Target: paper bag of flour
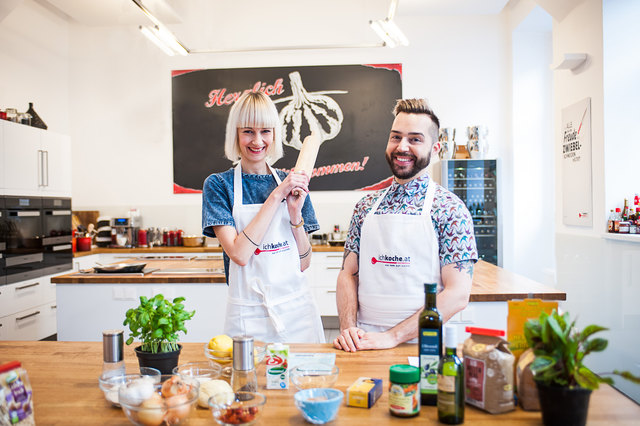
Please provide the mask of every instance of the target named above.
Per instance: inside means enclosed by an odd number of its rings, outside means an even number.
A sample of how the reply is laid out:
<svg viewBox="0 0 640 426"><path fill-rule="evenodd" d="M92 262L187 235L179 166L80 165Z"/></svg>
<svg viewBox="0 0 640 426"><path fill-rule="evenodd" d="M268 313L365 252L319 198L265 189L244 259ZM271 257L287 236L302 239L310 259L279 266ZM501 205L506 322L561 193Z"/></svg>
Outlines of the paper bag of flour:
<svg viewBox="0 0 640 426"><path fill-rule="evenodd" d="M527 349L520 356L516 365L516 386L519 404L524 410L533 411L540 411L540 406L537 389L530 366L534 360L535 356L532 349Z"/></svg>
<svg viewBox="0 0 640 426"><path fill-rule="evenodd" d="M463 348L466 401L469 404L493 414L507 412L515 409L514 398L514 366L515 358L509 349L509 343L502 338L506 333L502 330L496 330L470 327L466 327L466 331L472 333L470 337L465 340Z"/></svg>

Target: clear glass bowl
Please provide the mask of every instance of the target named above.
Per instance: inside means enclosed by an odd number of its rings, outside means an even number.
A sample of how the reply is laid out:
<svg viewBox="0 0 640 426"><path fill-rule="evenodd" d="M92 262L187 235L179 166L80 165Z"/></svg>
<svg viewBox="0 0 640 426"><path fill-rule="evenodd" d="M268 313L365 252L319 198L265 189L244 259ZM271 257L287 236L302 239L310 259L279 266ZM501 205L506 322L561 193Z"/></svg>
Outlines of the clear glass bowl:
<svg viewBox="0 0 640 426"><path fill-rule="evenodd" d="M139 381L128 381L119 388L119 402L126 416L133 424L142 426L169 425L180 425L187 422L194 409L199 393L199 381L193 378L176 375L162 375L160 383L143 383Z"/></svg>
<svg viewBox="0 0 640 426"><path fill-rule="evenodd" d="M172 370L173 374L197 379L201 383L203 382L220 378L222 371L222 367L217 363L210 361L202 361L200 362L193 362L179 365Z"/></svg>
<svg viewBox="0 0 640 426"><path fill-rule="evenodd" d="M209 348L207 343L205 343L204 348L204 353L207 358L223 366L229 365L233 362L232 352L227 352L215 351ZM266 352L266 344L261 342L254 342L254 363L256 366L264 360Z"/></svg>
<svg viewBox="0 0 640 426"><path fill-rule="evenodd" d="M314 424L323 424L334 420L339 410L344 396L343 392L337 389L327 388L312 388L299 391L294 395L295 404L307 421Z"/></svg>
<svg viewBox="0 0 640 426"><path fill-rule="evenodd" d="M337 380L339 372L339 368L334 365L313 362L299 365L292 369L290 373L291 382L300 390L314 388L330 388L334 386Z"/></svg>
<svg viewBox="0 0 640 426"><path fill-rule="evenodd" d="M213 417L216 422L223 426L251 425L259 418L266 400L265 396L258 392L237 392L235 393L220 393L212 396L209 400L209 405Z"/></svg>
<svg viewBox="0 0 640 426"><path fill-rule="evenodd" d="M131 374L119 375L106 378L100 377L99 380L99 387L103 392L107 401L116 407L120 407L119 400L118 391L121 386L128 381L145 376L151 377L155 383L160 383L161 372L155 368L147 367L140 367L140 374Z"/></svg>

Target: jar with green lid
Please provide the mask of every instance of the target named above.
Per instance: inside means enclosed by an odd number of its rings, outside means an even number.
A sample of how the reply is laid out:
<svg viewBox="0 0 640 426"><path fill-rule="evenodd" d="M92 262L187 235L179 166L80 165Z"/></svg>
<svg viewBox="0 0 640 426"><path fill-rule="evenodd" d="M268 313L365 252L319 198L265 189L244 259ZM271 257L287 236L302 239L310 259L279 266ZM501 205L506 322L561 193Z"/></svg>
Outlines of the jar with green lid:
<svg viewBox="0 0 640 426"><path fill-rule="evenodd" d="M399 417L413 417L419 414L420 410L420 391L419 387L420 375L420 371L418 367L404 364L397 364L390 367L389 404L389 409L391 414Z"/></svg>

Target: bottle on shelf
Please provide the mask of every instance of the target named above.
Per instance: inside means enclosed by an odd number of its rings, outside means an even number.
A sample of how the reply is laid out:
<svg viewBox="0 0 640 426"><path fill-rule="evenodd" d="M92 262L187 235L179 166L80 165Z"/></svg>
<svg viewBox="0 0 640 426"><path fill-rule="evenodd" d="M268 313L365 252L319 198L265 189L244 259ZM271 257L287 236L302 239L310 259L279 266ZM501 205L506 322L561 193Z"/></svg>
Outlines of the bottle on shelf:
<svg viewBox="0 0 640 426"><path fill-rule="evenodd" d="M608 217L607 226L607 232L612 233L614 228L614 226L615 214L613 209L611 209Z"/></svg>
<svg viewBox="0 0 640 426"><path fill-rule="evenodd" d="M624 205L622 211L622 221L626 221L628 219L629 213L628 199L625 198L624 201Z"/></svg>
<svg viewBox="0 0 640 426"><path fill-rule="evenodd" d="M457 355L457 329L455 325L445 325L445 354L440 360L438 366L437 401L438 418L439 422L446 424L460 424L464 422L465 397L464 376L464 368L463 364Z"/></svg>
<svg viewBox="0 0 640 426"><path fill-rule="evenodd" d="M422 405L428 405L433 406L437 405L437 371L438 365L442 352L442 318L436 306L437 283L425 283L425 306L419 317L419 352L420 374L420 383L421 401Z"/></svg>
<svg viewBox="0 0 640 426"><path fill-rule="evenodd" d="M614 223L614 228L613 232L616 233L620 232L619 231L619 227L620 223L622 220L621 210L620 208L616 208L615 210Z"/></svg>

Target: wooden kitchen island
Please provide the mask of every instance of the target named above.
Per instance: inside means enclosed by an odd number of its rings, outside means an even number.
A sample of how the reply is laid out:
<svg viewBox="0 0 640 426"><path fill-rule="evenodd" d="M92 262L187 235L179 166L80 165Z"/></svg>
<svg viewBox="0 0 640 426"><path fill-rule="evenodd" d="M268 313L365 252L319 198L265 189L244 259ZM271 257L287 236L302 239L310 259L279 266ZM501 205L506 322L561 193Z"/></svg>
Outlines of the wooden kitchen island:
<svg viewBox="0 0 640 426"><path fill-rule="evenodd" d="M33 390L36 423L40 425L125 425L129 423L121 409L112 407L105 399L97 384L102 366L102 342L0 342L0 361L5 362L11 360L19 360L27 371ZM336 365L341 369L335 388L345 392L347 387L360 376L383 378L383 394L372 409L348 407L343 403L336 419L331 425L341 425L438 424L436 407L422 407L420 415L412 419L395 418L390 415L388 409L388 372L391 365L398 363L407 363L407 356L417 356L415 345L402 345L391 350L350 353L335 350L329 345L291 344L291 352L336 352ZM637 425L640 418L640 406L607 385L592 393L587 425ZM265 390L264 361L258 368L258 389L268 397L262 416L256 424L261 425L308 425L295 407L293 396L296 389L280 390ZM465 411L465 425L541 425L541 416L540 412L528 412L520 409L500 415L492 415L467 405ZM206 360L202 343L185 343L180 359L180 363ZM215 424L209 410L197 408L190 420L190 425ZM137 360L131 347L125 347L125 364L128 372L136 372Z"/></svg>
<svg viewBox="0 0 640 426"><path fill-rule="evenodd" d="M190 333L181 339L188 342L206 341L212 337L223 332L227 292L220 252L208 251L186 259L154 259L142 257L126 260L122 262L145 262L147 270L154 270L143 275L89 274L77 272L54 277L50 280L56 284L57 306L58 340L69 341L100 341L102 330L122 327L126 310L138 305L138 298L143 295L149 297L160 292L170 299L180 296L186 297L185 305L188 310L196 309L196 315L187 325ZM459 326L458 334L463 341L466 336L464 329L467 325L506 330L507 300L531 298L561 301L566 299L566 294L562 292L480 260L475 266L469 307L456 315L449 322ZM326 329L338 329L335 306L335 276L340 267L328 263L327 268L334 272L323 281L330 281L312 289L317 302L326 312L328 304L333 313L322 313ZM342 258L342 247L314 247L314 251L335 252L333 261L340 265ZM141 256L157 254L146 249L133 249L132 255ZM323 272L316 270L311 272L310 281ZM179 273L175 270L189 271L193 273ZM185 250L179 254L189 254ZM85 318L78 322L77 317Z"/></svg>

